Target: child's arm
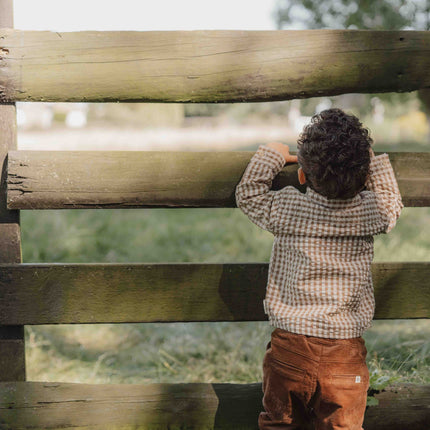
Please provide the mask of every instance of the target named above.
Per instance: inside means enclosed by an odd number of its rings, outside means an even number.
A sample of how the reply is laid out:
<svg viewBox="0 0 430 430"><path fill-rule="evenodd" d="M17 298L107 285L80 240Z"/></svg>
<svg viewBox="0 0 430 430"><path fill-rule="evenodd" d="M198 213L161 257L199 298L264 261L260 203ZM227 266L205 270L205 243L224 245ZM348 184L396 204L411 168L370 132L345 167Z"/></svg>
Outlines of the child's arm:
<svg viewBox="0 0 430 430"><path fill-rule="evenodd" d="M276 212L277 200L278 191L270 190L274 178L282 169L286 162L297 162L297 157L290 155L288 146L280 143L271 143L266 146L260 145L257 151L251 159L245 171L241 180L237 186L235 196L237 205L248 217L253 222L260 227L269 231L273 231L273 224Z"/></svg>
<svg viewBox="0 0 430 430"><path fill-rule="evenodd" d="M389 160L388 154L374 155L373 150L370 150L371 154L370 171L369 177L366 183L366 188L375 193L377 201L378 210L386 219L385 229L381 232L387 233L394 227L404 205L403 205L400 193L393 169Z"/></svg>

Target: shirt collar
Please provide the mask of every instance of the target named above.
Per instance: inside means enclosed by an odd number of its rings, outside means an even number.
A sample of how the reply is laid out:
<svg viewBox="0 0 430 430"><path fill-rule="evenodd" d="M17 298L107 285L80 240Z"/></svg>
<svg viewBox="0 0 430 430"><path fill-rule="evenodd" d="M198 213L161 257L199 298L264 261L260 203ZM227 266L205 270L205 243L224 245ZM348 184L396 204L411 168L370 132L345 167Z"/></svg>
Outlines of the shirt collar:
<svg viewBox="0 0 430 430"><path fill-rule="evenodd" d="M360 193L351 198L345 199L330 199L318 193L308 186L306 189L306 195L309 199L322 206L327 208L336 209L354 207L361 204L361 198Z"/></svg>

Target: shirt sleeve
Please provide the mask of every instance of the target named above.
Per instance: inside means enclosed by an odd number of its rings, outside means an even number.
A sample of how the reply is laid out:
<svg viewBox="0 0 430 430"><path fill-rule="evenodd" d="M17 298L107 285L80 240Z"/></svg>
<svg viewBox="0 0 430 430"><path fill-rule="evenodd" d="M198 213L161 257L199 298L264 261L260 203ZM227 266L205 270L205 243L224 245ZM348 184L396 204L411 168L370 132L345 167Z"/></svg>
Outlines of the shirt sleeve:
<svg viewBox="0 0 430 430"><path fill-rule="evenodd" d="M378 210L382 216L386 219L384 230L380 232L387 233L394 227L402 209L404 206L402 202L401 196L392 166L389 160L388 154L387 153L371 157L369 178L366 183L366 188L375 193Z"/></svg>
<svg viewBox="0 0 430 430"><path fill-rule="evenodd" d="M250 220L258 226L273 233L273 231L276 215L276 197L280 192L271 190L272 182L275 177L283 168L285 164L285 159L282 154L272 148L261 145L251 159L238 185L237 185L235 194L237 206L247 215Z"/></svg>

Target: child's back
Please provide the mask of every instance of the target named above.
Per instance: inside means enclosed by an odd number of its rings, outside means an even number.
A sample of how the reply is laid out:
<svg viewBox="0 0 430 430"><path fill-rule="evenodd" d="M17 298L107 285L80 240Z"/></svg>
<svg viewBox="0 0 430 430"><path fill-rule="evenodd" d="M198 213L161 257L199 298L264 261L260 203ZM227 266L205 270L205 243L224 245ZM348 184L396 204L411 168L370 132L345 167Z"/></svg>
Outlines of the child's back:
<svg viewBox="0 0 430 430"><path fill-rule="evenodd" d="M295 157L289 155L287 145L275 144L260 147L250 162L236 190L237 205L257 225L273 233L275 237L272 252L264 308L272 326L276 328L268 345L263 364L263 401L266 411L260 414L259 424L261 429L278 428L298 428L313 415L319 429L361 428L368 385L368 373L365 361L366 351L361 334L370 325L374 312L374 295L370 268L373 257L373 235L389 231L394 225L403 206L397 184L387 154L375 157L371 148L372 140L357 118L338 109L330 109L314 117L302 134L298 142L299 180L308 185L305 195L290 185L278 191L270 190L273 178L281 171L286 161L294 161ZM343 400L329 394L333 389ZM293 396L299 402L294 408Z"/></svg>

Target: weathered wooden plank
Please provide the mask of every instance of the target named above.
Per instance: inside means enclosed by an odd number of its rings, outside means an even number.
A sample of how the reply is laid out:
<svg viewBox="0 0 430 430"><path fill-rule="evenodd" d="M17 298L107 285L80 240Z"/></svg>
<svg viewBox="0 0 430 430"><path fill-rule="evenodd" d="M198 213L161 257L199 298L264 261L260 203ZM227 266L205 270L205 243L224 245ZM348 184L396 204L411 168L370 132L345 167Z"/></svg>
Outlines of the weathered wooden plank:
<svg viewBox="0 0 430 430"><path fill-rule="evenodd" d="M423 31L313 30L294 31L288 30L260 31L224 30L117 32L60 32L0 30L0 59L2 63L0 78L0 99L4 101L87 101L96 102L119 101L166 102L241 102L281 100L347 93L365 93L395 91L410 91L430 86L430 33Z"/></svg>
<svg viewBox="0 0 430 430"><path fill-rule="evenodd" d="M25 340L24 325L5 325L0 327L0 381L26 381L25 353Z"/></svg>
<svg viewBox="0 0 430 430"><path fill-rule="evenodd" d="M0 263L18 263L22 262L20 235L20 222L19 211L7 209L6 199L7 151L17 149L16 108L14 103L0 104L0 165L1 169L0 196ZM25 359L24 326L0 326L0 381L25 381ZM13 27L13 0L0 0L0 28Z"/></svg>
<svg viewBox="0 0 430 430"><path fill-rule="evenodd" d="M124 384L93 385L89 384L35 382L17 382L15 383L0 383L0 429L60 429L67 428L93 430L150 430L185 429L206 430L213 429L258 430L257 420L262 409L262 383L242 384L212 383L170 384L150 384L146 385ZM404 384L390 387L374 396L380 401L378 406L368 407L365 414L364 427L368 430L402 430L406 429L427 430L430 419L430 411L428 407L430 399L430 385L421 385Z"/></svg>
<svg viewBox="0 0 430 430"><path fill-rule="evenodd" d="M178 152L144 151L10 151L8 165L8 209L52 209L97 208L178 207L235 207L235 187L239 182L254 152L245 151L227 152ZM389 153L398 182L405 206L430 206L430 153ZM297 164L286 166L274 180L273 189L279 189L287 185L292 185L303 190L297 180Z"/></svg>
<svg viewBox="0 0 430 430"><path fill-rule="evenodd" d="M262 321L267 319L263 309L263 302L267 280L268 263L230 264L141 264L137 263L129 264L58 264L40 264L0 265L0 324L114 323L127 322L223 321ZM376 318L430 318L430 263L374 263L373 269L376 303Z"/></svg>

